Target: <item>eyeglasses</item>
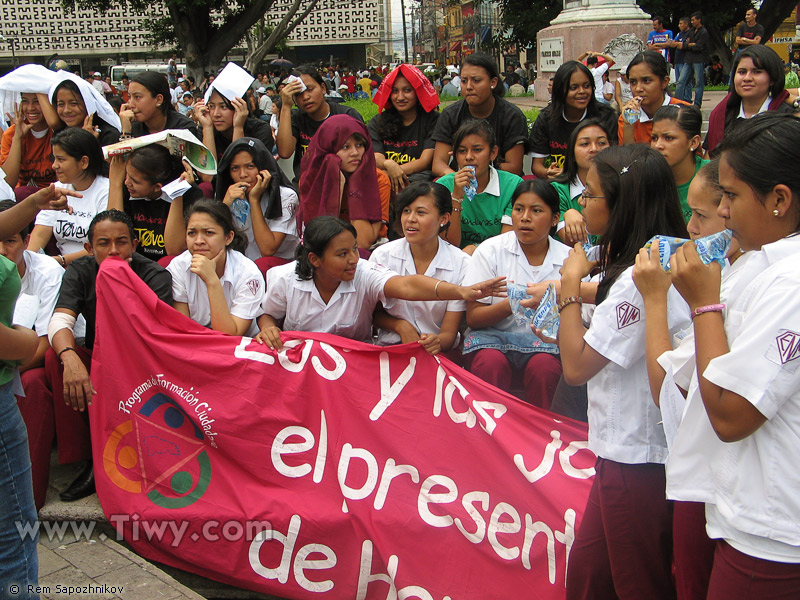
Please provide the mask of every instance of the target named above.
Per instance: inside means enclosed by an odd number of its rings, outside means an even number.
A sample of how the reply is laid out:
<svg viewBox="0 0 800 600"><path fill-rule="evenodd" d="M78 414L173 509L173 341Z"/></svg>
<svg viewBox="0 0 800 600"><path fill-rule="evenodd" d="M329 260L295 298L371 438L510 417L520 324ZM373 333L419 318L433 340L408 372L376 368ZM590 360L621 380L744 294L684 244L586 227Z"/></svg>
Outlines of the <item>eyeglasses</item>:
<svg viewBox="0 0 800 600"><path fill-rule="evenodd" d="M580 194L583 199L605 199L605 196L591 195L587 194L584 192Z"/></svg>

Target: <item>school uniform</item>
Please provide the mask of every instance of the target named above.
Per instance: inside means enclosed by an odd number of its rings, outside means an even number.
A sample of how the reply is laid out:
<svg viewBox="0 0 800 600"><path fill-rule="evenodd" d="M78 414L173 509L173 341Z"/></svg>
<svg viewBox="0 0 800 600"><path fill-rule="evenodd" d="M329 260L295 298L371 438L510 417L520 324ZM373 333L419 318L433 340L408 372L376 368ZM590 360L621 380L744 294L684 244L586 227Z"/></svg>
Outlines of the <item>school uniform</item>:
<svg viewBox="0 0 800 600"><path fill-rule="evenodd" d="M87 240L88 227L96 214L107 209L109 189L109 179L98 175L87 189L80 191L81 197L69 196L69 202L72 212L52 210L41 210L35 219L35 225L51 227L59 252L63 255L79 252L85 250L83 245ZM74 185L57 182L54 187L70 190L74 190Z"/></svg>
<svg viewBox="0 0 800 600"><path fill-rule="evenodd" d="M542 342L533 335L528 324L518 322L511 314L491 327L478 330L468 329L465 337L464 354L471 354L470 369L474 374L497 387L510 391L514 373L522 373L528 403L549 409L561 371L560 361L556 356L558 348ZM560 279L560 269L569 254L569 247L554 239L548 237L549 247L541 266L530 265L513 230L487 240L479 246L473 255L462 283L468 286L501 275L506 276L508 281L524 284ZM476 300L482 304L490 305L507 300L503 298L489 297Z"/></svg>
<svg viewBox="0 0 800 600"><path fill-rule="evenodd" d="M640 108L640 112L638 120L633 125L633 132L634 142L650 144L653 125L652 117L648 116L644 110ZM688 105L689 103L665 94L664 100L661 106L676 105ZM621 114L618 119L618 138L622 143L624 126L627 125L624 114Z"/></svg>
<svg viewBox="0 0 800 600"><path fill-rule="evenodd" d="M254 320L261 314L260 306L264 296L264 279L255 263L237 251L228 249L224 272L220 280L227 305L232 316L251 321L245 335L251 337L255 336L259 330ZM192 260L192 253L187 250L170 262L167 269L171 274L173 282L173 301L188 304L191 319L207 327L211 327L211 312L207 286L200 277L189 270Z"/></svg>
<svg viewBox="0 0 800 600"><path fill-rule="evenodd" d="M294 256L295 249L299 243L299 239L295 214L299 203L298 195L292 188L280 186L281 216L274 219L266 219L267 225L273 233L281 233L285 235L283 240L272 256L286 260L291 260ZM263 257L255 239L252 223L252 215L248 212L243 223L234 213L234 219L237 227L242 230L249 242L244 254L253 261ZM265 192L260 201L260 208L263 215L267 209L269 201L269 194Z"/></svg>
<svg viewBox="0 0 800 600"><path fill-rule="evenodd" d="M631 266L620 274L603 301L597 305L584 340L593 349L609 361L588 383L589 448L598 456L595 479L570 558L570 568L567 575L567 599L588 598L675 598L672 578L671 511L664 494L665 484L664 463L667 457L667 447L659 410L652 401L645 359L645 326L644 303L633 282ZM670 332L673 336L690 325L689 308L675 289L669 288L667 316Z"/></svg>
<svg viewBox="0 0 800 600"><path fill-rule="evenodd" d="M262 311L277 320L284 319L283 331L309 331L333 334L360 341L372 342L372 313L378 302L387 302L384 290L387 281L398 274L382 266L360 259L357 264L355 276L352 281L342 281L327 304L322 300L313 279L303 280L295 274L296 262L271 268L267 273L267 292L263 300Z"/></svg>
<svg viewBox="0 0 800 600"><path fill-rule="evenodd" d="M467 303L462 300L420 301L416 302L397 299L389 299L384 303L384 307L391 316L403 319L411 323L419 333L439 333L446 312L465 312ZM437 253L423 275L461 286L471 256L458 248L437 237L439 246ZM370 257L369 261L383 266L400 275L413 275L417 273L410 245L404 237L382 245L375 249ZM378 345L400 344L400 336L392 331L378 329Z"/></svg>

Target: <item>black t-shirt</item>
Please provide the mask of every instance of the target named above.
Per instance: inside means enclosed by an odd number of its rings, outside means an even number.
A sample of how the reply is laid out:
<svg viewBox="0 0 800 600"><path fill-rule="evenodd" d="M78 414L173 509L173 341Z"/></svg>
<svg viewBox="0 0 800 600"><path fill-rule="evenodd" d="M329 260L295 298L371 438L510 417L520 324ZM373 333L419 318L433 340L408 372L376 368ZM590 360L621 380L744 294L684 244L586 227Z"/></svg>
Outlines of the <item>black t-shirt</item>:
<svg viewBox="0 0 800 600"><path fill-rule="evenodd" d="M381 139L379 131L383 114L377 115L370 120L368 127L373 144L373 152L385 154L386 158L392 160L401 165L419 159L424 150L434 148L433 132L440 115L436 110L427 113L420 110L414 122L407 126L401 126L397 136L392 139Z"/></svg>
<svg viewBox="0 0 800 600"><path fill-rule="evenodd" d="M499 149L499 154L495 162L497 164L504 162L506 153L517 145L526 143L528 135L526 118L521 110L515 105L502 98L496 97L493 112L485 119L494 129ZM464 98L448 106L443 110L435 128L432 138L435 142L442 142L452 146L454 133L464 123L478 119L470 114L468 105Z"/></svg>
<svg viewBox="0 0 800 600"><path fill-rule="evenodd" d="M248 117L243 126L244 136L258 139L263 142L267 149L271 152L275 144L270 125L266 122L252 117ZM232 141L215 130L214 137L218 161Z"/></svg>
<svg viewBox="0 0 800 600"><path fill-rule="evenodd" d="M82 314L86 321L86 333L85 344L87 348L92 349L95 337L96 309L96 297L95 282L99 267L94 256L84 256L73 261L67 268L64 275L56 307L70 310L76 314ZM135 274L141 278L156 294L163 301L172 305L172 277L168 271L156 263L134 252L130 265Z"/></svg>
<svg viewBox="0 0 800 600"><path fill-rule="evenodd" d="M568 121L561 116L554 120L551 118L552 104L544 108L539 114L531 129L529 144L530 151L535 157L550 156L557 166L563 168L565 161L570 136L579 123ZM587 118L592 118L599 121L609 137L609 143L615 146L618 142L618 118L616 112L609 107L598 105L599 112L591 117L587 114Z"/></svg>
<svg viewBox="0 0 800 600"><path fill-rule="evenodd" d="M753 27L749 27L746 23L742 23L738 29L737 28L736 37L742 37L751 40L759 36L763 39L764 37L765 31L763 26L757 23Z"/></svg>
<svg viewBox="0 0 800 600"><path fill-rule="evenodd" d="M134 232L138 240L137 252L154 261L166 255L164 235L165 227L171 204L162 198L154 200L146 199L137 199L131 200L128 191L123 189L123 211L132 218L134 228ZM183 194L183 207L184 213L196 201L204 196L202 192L198 187L194 186Z"/></svg>
<svg viewBox="0 0 800 600"><path fill-rule="evenodd" d="M294 180L295 182L299 181L301 162L303 156L312 138L324 121L316 121L311 118L304 112L296 108L292 110L292 116L291 120L293 137L297 140L293 158ZM329 115L346 114L362 122L364 121L359 112L351 107L336 103L329 103L330 111Z"/></svg>
<svg viewBox="0 0 800 600"><path fill-rule="evenodd" d="M193 120L175 110L169 110L167 113L167 119L164 129L186 129L201 141L203 140ZM150 134L146 124L134 120L131 125L131 133L132 137L139 137Z"/></svg>

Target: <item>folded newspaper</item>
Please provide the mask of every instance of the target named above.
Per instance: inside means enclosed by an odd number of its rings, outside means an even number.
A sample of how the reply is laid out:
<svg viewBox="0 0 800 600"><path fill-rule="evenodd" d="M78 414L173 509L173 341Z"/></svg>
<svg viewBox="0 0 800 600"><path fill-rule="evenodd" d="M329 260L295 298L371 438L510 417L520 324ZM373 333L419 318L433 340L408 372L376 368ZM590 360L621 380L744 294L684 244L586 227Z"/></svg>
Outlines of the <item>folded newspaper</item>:
<svg viewBox="0 0 800 600"><path fill-rule="evenodd" d="M158 144L167 148L172 154L181 158L185 157L192 167L202 174L209 175L215 175L217 171L216 159L208 148L190 132L184 129L170 129L156 133L125 140L103 147L104 158L108 159L111 156L128 153L138 148L153 144Z"/></svg>

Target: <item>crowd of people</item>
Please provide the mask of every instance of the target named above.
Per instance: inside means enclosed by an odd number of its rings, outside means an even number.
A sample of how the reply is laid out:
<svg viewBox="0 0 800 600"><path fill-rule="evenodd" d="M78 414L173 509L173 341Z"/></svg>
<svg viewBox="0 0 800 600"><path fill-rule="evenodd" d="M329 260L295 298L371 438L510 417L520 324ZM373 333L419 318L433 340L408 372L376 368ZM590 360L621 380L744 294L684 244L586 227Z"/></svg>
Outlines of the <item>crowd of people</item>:
<svg viewBox="0 0 800 600"><path fill-rule="evenodd" d="M567 598L777 598L800 591L800 537L791 468L797 457L798 411L797 232L800 228L800 123L794 114L798 90L786 90L782 62L769 47L746 43L735 58L729 95L713 110L704 141L699 108L669 93L669 48L695 52L700 40L674 42L657 18L656 38L624 68L628 95L614 111L604 79L614 58L594 51L563 63L552 79L552 100L529 129L519 108L504 98L506 90L494 58L479 53L467 56L458 74L460 98L439 111L439 90L415 66L403 64L362 86L379 110L367 125L358 112L325 93L342 85L355 96L356 75L300 66L276 82L263 75L245 81L237 95L210 79L204 91L174 72L175 96L168 76L147 71L126 82L116 111L104 87L65 73L47 75L26 66L0 80L0 90L20 94L0 155L5 181L0 209L0 375L0 491L5 506L0 533L0 582L36 582L35 540L20 540L13 522L33 519L44 501L54 440L61 462L88 461L77 478L60 496L69 502L94 492L87 408L94 394L90 372L95 333L95 278L106 257L122 258L163 301L205 327L282 349L282 330L323 332L380 345L416 342L432 355L441 354L535 406L589 422L589 446L598 457L593 487L569 560ZM217 176L203 175L156 143L103 160L103 145L171 129L187 129L217 158ZM516 318L505 290L513 282L527 287L526 307L535 308L550 283L557 289L561 326L556 340ZM729 228L734 235L723 266L702 260L692 242L679 246L665 271L657 245L642 249L654 235L695 240ZM702 100L702 81L689 59L679 73L678 97L695 74L695 104ZM686 415L669 441L662 422L665 405ZM284 173L276 158L293 159L293 176ZM702 15L692 16L694 31L702 27ZM531 173L523 170L525 154L531 156Z"/></svg>

